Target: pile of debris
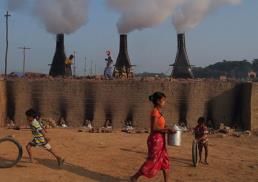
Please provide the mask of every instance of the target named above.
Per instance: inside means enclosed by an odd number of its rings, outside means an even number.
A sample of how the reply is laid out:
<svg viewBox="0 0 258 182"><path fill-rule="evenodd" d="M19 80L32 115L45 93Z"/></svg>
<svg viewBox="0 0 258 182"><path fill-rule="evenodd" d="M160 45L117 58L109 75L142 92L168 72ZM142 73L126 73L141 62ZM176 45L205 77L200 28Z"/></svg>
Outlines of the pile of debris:
<svg viewBox="0 0 258 182"><path fill-rule="evenodd" d="M113 132L112 121L110 120L106 120L104 126L100 128L97 128L93 127L92 121L90 120L85 120L83 124L82 129L79 129L78 132L83 132L98 133L111 133Z"/></svg>
<svg viewBox="0 0 258 182"><path fill-rule="evenodd" d="M67 128L68 126L68 122L62 117L61 116L59 120L57 120L57 121L52 118L42 118L41 117L40 122L44 128L48 129L55 128Z"/></svg>
<svg viewBox="0 0 258 182"><path fill-rule="evenodd" d="M221 123L219 129L214 131L214 133L220 133L221 135L221 137L229 136L240 137L244 135L245 136L251 136L252 134L252 132L248 130L244 131L243 130L239 130L232 128L228 126L225 126L224 123Z"/></svg>
<svg viewBox="0 0 258 182"><path fill-rule="evenodd" d="M136 134L149 133L149 129L146 128L142 129L136 129L134 125L133 126L133 121L129 120L127 120L123 122L124 124L124 125L121 131L129 134Z"/></svg>
<svg viewBox="0 0 258 182"><path fill-rule="evenodd" d="M14 121L9 118L7 118L7 123L6 121L7 125L8 130L9 129L20 130L20 126L16 125Z"/></svg>
<svg viewBox="0 0 258 182"><path fill-rule="evenodd" d="M58 122L51 118L42 118L41 121L42 125L47 129L53 128L57 128L58 127L57 123Z"/></svg>
<svg viewBox="0 0 258 182"><path fill-rule="evenodd" d="M124 125L122 130L120 131L127 133L135 133L135 130L133 126L133 122L131 121L124 121Z"/></svg>

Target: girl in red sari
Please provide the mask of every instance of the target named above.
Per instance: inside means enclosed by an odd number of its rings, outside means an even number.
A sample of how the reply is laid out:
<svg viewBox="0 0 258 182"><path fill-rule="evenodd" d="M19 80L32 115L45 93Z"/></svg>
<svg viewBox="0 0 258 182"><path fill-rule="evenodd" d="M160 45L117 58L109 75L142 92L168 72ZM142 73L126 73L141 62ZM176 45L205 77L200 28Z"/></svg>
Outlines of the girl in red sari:
<svg viewBox="0 0 258 182"><path fill-rule="evenodd" d="M166 97L164 93L158 92L156 92L148 98L153 103L154 107L150 114L151 116L151 122L150 124L151 128L151 132L149 136L147 141L148 149L148 156L146 161L145 162L136 174L131 177L131 182L136 182L140 176L144 176L148 178L150 178L155 177L160 170L162 170L165 182L168 182L168 178L169 172L170 167L168 154L166 149L165 134L169 132L171 133L175 133L174 129L168 128L166 127L165 123L165 119L162 114L160 109L164 107L166 101Z"/></svg>

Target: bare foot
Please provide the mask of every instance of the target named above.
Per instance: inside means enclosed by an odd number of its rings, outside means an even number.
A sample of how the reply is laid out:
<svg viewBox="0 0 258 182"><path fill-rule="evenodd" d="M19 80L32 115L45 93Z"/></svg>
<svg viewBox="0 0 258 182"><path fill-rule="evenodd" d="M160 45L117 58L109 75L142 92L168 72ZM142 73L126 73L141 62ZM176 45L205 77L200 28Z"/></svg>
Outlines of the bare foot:
<svg viewBox="0 0 258 182"><path fill-rule="evenodd" d="M130 177L130 182L137 182L137 179L133 176Z"/></svg>
<svg viewBox="0 0 258 182"><path fill-rule="evenodd" d="M37 163L38 162L32 159L29 159L29 163L34 164L35 164Z"/></svg>
<svg viewBox="0 0 258 182"><path fill-rule="evenodd" d="M205 165L209 165L209 164L206 160L204 163Z"/></svg>
<svg viewBox="0 0 258 182"><path fill-rule="evenodd" d="M64 163L64 158L58 158L57 160L59 168L60 167L62 167Z"/></svg>

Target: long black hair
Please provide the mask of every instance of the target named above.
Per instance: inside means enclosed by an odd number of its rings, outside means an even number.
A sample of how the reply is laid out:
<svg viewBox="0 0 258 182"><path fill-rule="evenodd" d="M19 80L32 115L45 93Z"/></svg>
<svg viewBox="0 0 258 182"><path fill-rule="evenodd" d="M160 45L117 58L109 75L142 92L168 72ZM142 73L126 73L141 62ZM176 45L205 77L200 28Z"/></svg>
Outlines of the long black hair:
<svg viewBox="0 0 258 182"><path fill-rule="evenodd" d="M157 102L163 98L166 98L166 95L164 93L160 92L157 92L153 93L153 94L149 96L149 99L155 106L159 103Z"/></svg>

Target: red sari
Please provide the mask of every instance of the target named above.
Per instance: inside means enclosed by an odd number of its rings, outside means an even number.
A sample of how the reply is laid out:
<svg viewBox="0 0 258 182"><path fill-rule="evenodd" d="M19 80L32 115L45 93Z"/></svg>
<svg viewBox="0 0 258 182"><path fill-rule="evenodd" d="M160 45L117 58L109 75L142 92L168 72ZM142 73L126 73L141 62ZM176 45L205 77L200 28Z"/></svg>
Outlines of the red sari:
<svg viewBox="0 0 258 182"><path fill-rule="evenodd" d="M148 150L148 155L147 159L140 169L141 174L149 178L151 178L157 175L157 173L161 170L169 170L170 166L168 154L166 149L165 134L163 134L159 132L153 132L153 130L147 140ZM157 124L160 127L165 127L165 120L161 113L156 109L154 109L151 114L152 117L158 117Z"/></svg>

